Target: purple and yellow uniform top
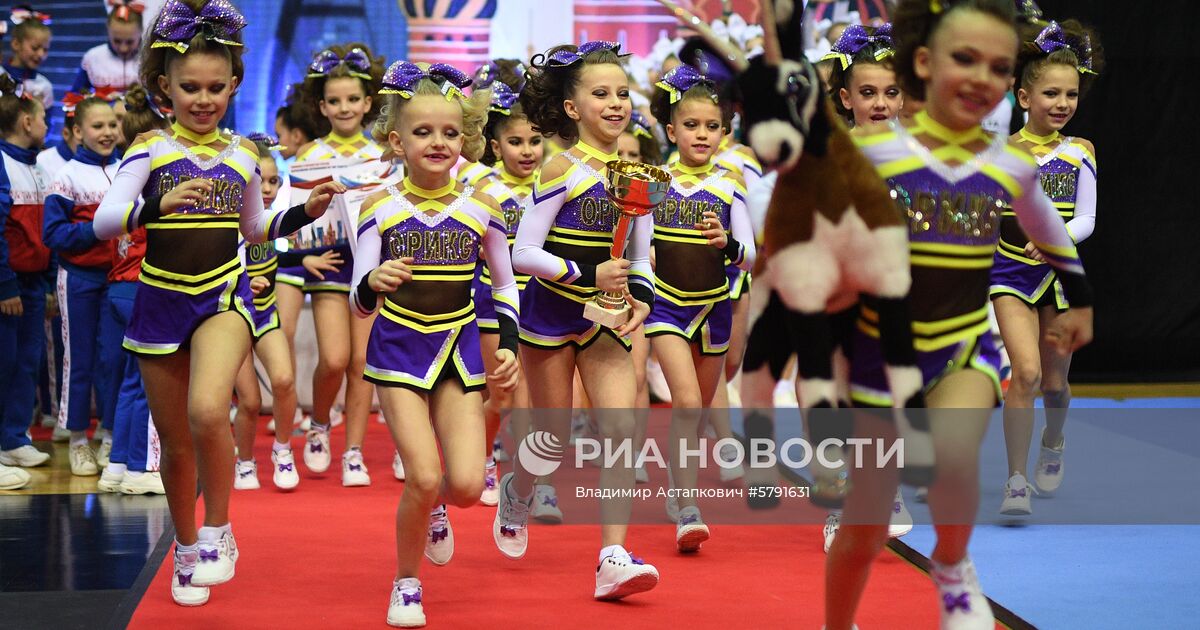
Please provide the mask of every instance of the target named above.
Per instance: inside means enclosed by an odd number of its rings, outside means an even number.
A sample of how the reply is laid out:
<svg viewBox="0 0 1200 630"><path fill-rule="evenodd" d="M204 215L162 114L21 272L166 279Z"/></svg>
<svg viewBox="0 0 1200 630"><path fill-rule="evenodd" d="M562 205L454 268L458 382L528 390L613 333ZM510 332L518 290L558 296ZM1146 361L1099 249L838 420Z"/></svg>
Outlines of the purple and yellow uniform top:
<svg viewBox="0 0 1200 630"><path fill-rule="evenodd" d="M239 232L249 243L260 243L288 234L309 221L300 205L281 212L269 212L263 207L257 151L239 136L226 136L215 130L200 136L176 123L169 129L142 135L128 150L108 192L96 213L94 227L98 239L111 239L145 225L147 233L147 254L141 265L140 283L158 291L139 292L124 347L145 354L169 354L178 349L204 318L226 310L237 310L252 327L254 322L246 304L251 299L238 252ZM201 178L211 181L212 188L202 201L165 215L160 214L160 198L185 181ZM176 308L189 310L173 315L187 320L174 322L174 331L148 324L151 318L172 318L172 313L160 312L173 300ZM168 293L183 297L170 299Z"/></svg>
<svg viewBox="0 0 1200 630"><path fill-rule="evenodd" d="M586 156L583 160L567 150L560 155L571 163L561 175L549 180L543 170L533 188L533 207L527 211L520 222L513 253L514 268L533 277L522 297L523 302L544 298L543 292L559 297L553 312L536 313L543 320L536 326L527 326L522 322L521 341L540 347L558 347L566 343L587 345L602 328L582 318L582 306L600 292L595 286L596 267L609 260L619 210L607 197L605 175L587 163L588 158L605 163L616 160L616 156L580 142L575 145ZM652 305L654 281L649 261L649 250L653 229L653 216L647 215L635 218L624 256L630 263L628 287L635 298ZM579 307L567 309L571 303Z"/></svg>
<svg viewBox="0 0 1200 630"><path fill-rule="evenodd" d="M532 203L533 184L538 176L537 172L522 180L512 176L502 167L498 167L490 177L481 181L479 188L498 202L506 224L506 232L510 250L515 244L517 232L522 218ZM526 274L514 274L518 289L523 290L532 276ZM490 275L485 262L481 277L484 283L490 285Z"/></svg>
<svg viewBox="0 0 1200 630"><path fill-rule="evenodd" d="M361 131L353 136L346 137L333 132L326 136L316 140L295 159L300 162L311 161L319 161L342 158L378 159L382 155L383 149Z"/></svg>
<svg viewBox="0 0 1200 630"><path fill-rule="evenodd" d="M946 370L967 367L979 369L999 383L994 369L987 307L993 258L1000 238L1001 219L1005 208L1011 208L1026 232L1056 269L1075 278L1081 300L1087 288L1077 251L1056 210L1039 185L1037 164L1029 153L1012 146L1002 137L993 138L978 127L959 133L942 126L923 111L915 116L909 129L894 121L885 132L854 138L857 144L887 183L908 224L912 283L910 293L914 342L925 377L925 388L932 387ZM890 405L890 395L885 383L853 383L852 398L870 405ZM862 308L857 330L872 340L879 340L878 314L868 306ZM855 346L855 372L859 371L859 347ZM924 137L937 147L930 149L917 138ZM966 148L983 144L987 147L977 153Z"/></svg>
<svg viewBox="0 0 1200 630"><path fill-rule="evenodd" d="M451 364L468 391L486 384L479 347L476 315L471 298L472 281L482 252L493 270L491 292L502 330L501 347L515 351L519 306L517 289L512 275L504 217L493 200L454 180L440 190L423 190L406 178L400 185L387 187L387 195L370 204L360 215L351 302L361 317L380 309L368 347L365 378L379 384L403 386L428 391ZM403 283L397 291L381 297L369 288L367 276L383 262L408 257L415 259L409 266L413 280ZM415 204L410 197L423 200Z"/></svg>
<svg viewBox="0 0 1200 630"><path fill-rule="evenodd" d="M1095 226L1097 199L1097 162L1089 146L1076 138L1062 136L1058 131L1046 136L1037 136L1023 128L1013 139L1018 146L1028 148L1037 162L1040 185L1055 207L1074 242L1079 243L1091 235ZM1068 306L1060 283L1055 282L1057 276L1051 266L1026 256L1025 249L1029 241L1011 208L1006 208L1003 214L999 245L996 253L991 290L992 297L1011 295L1033 306L1050 297L1061 311Z"/></svg>
<svg viewBox="0 0 1200 630"><path fill-rule="evenodd" d="M452 178L477 188L481 187L481 181L494 175L494 169L479 162L470 162L461 156L452 173Z"/></svg>

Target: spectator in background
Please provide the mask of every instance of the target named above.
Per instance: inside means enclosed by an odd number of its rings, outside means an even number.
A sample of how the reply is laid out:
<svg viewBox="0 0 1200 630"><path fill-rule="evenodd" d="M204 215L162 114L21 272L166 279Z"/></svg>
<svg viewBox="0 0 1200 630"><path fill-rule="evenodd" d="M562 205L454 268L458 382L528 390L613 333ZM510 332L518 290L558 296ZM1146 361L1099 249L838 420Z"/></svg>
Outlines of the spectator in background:
<svg viewBox="0 0 1200 630"><path fill-rule="evenodd" d="M118 99L133 84L137 82L138 70L138 54L141 43L144 5L140 0L110 0L106 5L110 10L106 23L108 42L90 49L83 57L80 68L71 90L78 93L100 92L102 88L110 88L111 100Z"/></svg>

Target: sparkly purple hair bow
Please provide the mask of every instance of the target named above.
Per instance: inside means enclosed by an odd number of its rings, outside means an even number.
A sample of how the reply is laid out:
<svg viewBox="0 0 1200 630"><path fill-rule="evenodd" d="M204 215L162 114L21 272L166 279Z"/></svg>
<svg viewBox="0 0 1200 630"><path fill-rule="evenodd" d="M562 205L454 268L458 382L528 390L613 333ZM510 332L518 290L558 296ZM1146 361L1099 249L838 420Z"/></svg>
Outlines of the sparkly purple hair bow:
<svg viewBox="0 0 1200 630"><path fill-rule="evenodd" d="M430 65L427 71L413 63L405 61L397 61L389 67L383 78L383 86L378 94L396 94L406 99L412 99L422 79L429 79L439 84L442 94L449 100L456 98L463 98L462 90L471 85L472 80L455 67L441 63Z"/></svg>
<svg viewBox="0 0 1200 630"><path fill-rule="evenodd" d="M560 50L548 56L542 55L535 56L535 60L539 57L543 58L547 67L568 67L580 61L589 54L604 50L610 51L620 56L620 44L615 42L601 41L590 41L580 45L576 51ZM535 61L535 66L540 64Z"/></svg>
<svg viewBox="0 0 1200 630"><path fill-rule="evenodd" d="M496 64L492 62L488 62L479 67L476 71L473 78L473 83L474 89L491 89L495 84L498 74ZM517 63L513 69L514 73L521 78L521 83L516 88L517 93L523 90L526 80L527 69L523 63Z"/></svg>
<svg viewBox="0 0 1200 630"><path fill-rule="evenodd" d="M507 116L511 116L511 110L518 100L519 96L519 92L514 92L508 85L502 82L495 82L490 85L491 95L491 102L489 111L498 113Z"/></svg>
<svg viewBox="0 0 1200 630"><path fill-rule="evenodd" d="M674 105L681 100L687 91L698 85L706 85L710 88L715 88L715 83L690 65L682 64L669 71L655 86L664 90L670 94L670 104ZM716 97L714 92L713 98L715 102Z"/></svg>
<svg viewBox="0 0 1200 630"><path fill-rule="evenodd" d="M273 151L286 149L286 147L280 145L278 140L272 136L264 132L254 132L247 135L246 139L257 144L261 143L267 146L269 151Z"/></svg>
<svg viewBox="0 0 1200 630"><path fill-rule="evenodd" d="M371 62L369 56L363 49L357 47L346 53L344 57L340 57L333 51L327 49L317 53L309 67L308 77L312 78L326 76L338 66L344 64L350 69L350 76L370 81L371 77L369 73Z"/></svg>
<svg viewBox="0 0 1200 630"><path fill-rule="evenodd" d="M634 111L631 116L631 121L629 127L629 131L636 137L642 137L653 140L654 138L648 119L640 112Z"/></svg>
<svg viewBox="0 0 1200 630"><path fill-rule="evenodd" d="M853 62L854 57L873 43L878 46L873 56L876 61L880 61L894 54L892 32L892 27L891 23L886 23L872 32L862 25L852 25L847 27L832 47L831 52L824 56L821 60L834 59L840 61L843 70L847 69Z"/></svg>
<svg viewBox="0 0 1200 630"><path fill-rule="evenodd" d="M187 50L190 42L197 34L201 34L205 39L229 46L241 46L240 42L232 40L236 33L246 26L246 20L238 10L227 0L209 0L198 13L180 0L168 0L162 10L153 32L159 39L152 44L151 48L170 47L184 54Z"/></svg>
<svg viewBox="0 0 1200 630"><path fill-rule="evenodd" d="M1059 50L1066 49L1075 54L1079 61L1077 69L1081 74L1097 74L1092 68L1092 49L1090 38L1085 34L1081 36L1068 35L1056 21L1051 21L1040 33L1035 40L1037 47L1045 53L1050 54Z"/></svg>

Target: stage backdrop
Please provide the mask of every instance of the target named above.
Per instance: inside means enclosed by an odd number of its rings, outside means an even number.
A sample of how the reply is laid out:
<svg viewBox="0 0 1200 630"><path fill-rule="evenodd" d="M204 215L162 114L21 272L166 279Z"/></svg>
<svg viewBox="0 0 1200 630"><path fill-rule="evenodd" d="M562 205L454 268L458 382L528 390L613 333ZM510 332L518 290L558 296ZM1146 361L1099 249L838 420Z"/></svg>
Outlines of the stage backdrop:
<svg viewBox="0 0 1200 630"><path fill-rule="evenodd" d="M1099 207L1095 234L1080 246L1085 268L1096 289L1096 341L1075 358L1072 380L1156 380L1200 378L1200 249L1195 242L1200 231L1200 202L1193 188L1200 169L1200 118L1195 113L1195 72L1200 55L1195 45L1194 25L1200 22L1200 9L1195 2L1176 0L1148 3L1098 2L1091 0L1038 0L1048 18L1076 17L1098 29L1107 55L1107 66L1066 131L1093 141L1097 150Z"/></svg>

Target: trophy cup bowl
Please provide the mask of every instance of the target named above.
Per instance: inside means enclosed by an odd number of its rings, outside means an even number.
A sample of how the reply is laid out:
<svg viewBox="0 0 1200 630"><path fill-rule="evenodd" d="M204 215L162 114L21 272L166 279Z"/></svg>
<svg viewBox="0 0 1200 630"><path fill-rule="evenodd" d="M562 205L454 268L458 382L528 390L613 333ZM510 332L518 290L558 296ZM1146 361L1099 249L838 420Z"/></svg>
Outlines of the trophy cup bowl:
<svg viewBox="0 0 1200 630"><path fill-rule="evenodd" d="M671 177L665 170L650 165L620 160L607 163L608 183L606 190L609 199L619 211L613 235L614 239L610 254L613 260L623 257L634 219L651 213L664 199L670 186ZM584 318L612 329L618 328L626 323L632 314L622 292L601 292L590 302L584 305Z"/></svg>

